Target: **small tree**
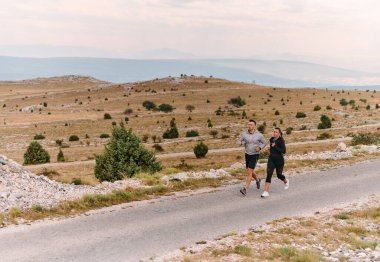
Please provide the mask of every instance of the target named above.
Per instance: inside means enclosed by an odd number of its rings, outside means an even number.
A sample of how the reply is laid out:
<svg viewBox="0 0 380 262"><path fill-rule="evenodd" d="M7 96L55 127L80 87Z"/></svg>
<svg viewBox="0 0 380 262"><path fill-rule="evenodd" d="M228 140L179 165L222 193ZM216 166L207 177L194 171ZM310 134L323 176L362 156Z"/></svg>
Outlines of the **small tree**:
<svg viewBox="0 0 380 262"><path fill-rule="evenodd" d="M207 122L207 126L208 128L212 128L213 126L212 121L211 123L211 119L208 119Z"/></svg>
<svg viewBox="0 0 380 262"><path fill-rule="evenodd" d="M173 111L173 107L169 104L163 104L159 105L159 110L164 112L167 113Z"/></svg>
<svg viewBox="0 0 380 262"><path fill-rule="evenodd" d="M340 105L344 106L348 105L348 103L346 99L342 98L340 101Z"/></svg>
<svg viewBox="0 0 380 262"><path fill-rule="evenodd" d="M305 118L306 116L307 115L303 112L297 112L296 114L296 118Z"/></svg>
<svg viewBox="0 0 380 262"><path fill-rule="evenodd" d="M24 155L24 165L41 164L50 162L50 156L48 152L36 141L32 141L28 147L27 150Z"/></svg>
<svg viewBox="0 0 380 262"><path fill-rule="evenodd" d="M105 113L104 116L104 118L105 120L112 119L112 117L109 113Z"/></svg>
<svg viewBox="0 0 380 262"><path fill-rule="evenodd" d="M195 137L199 136L199 135L198 131L194 130L190 130L186 132L186 137Z"/></svg>
<svg viewBox="0 0 380 262"><path fill-rule="evenodd" d="M154 102L150 101L144 101L142 105L148 110L151 110L156 108L156 104Z"/></svg>
<svg viewBox="0 0 380 262"><path fill-rule="evenodd" d="M242 115L242 119L247 119L247 115L245 110L243 110Z"/></svg>
<svg viewBox="0 0 380 262"><path fill-rule="evenodd" d="M63 152L61 149L61 147L57 156L57 162L65 162L65 160Z"/></svg>
<svg viewBox="0 0 380 262"><path fill-rule="evenodd" d="M41 140L45 139L45 136L42 134L37 134L34 136L34 140Z"/></svg>
<svg viewBox="0 0 380 262"><path fill-rule="evenodd" d="M69 141L72 141L70 142L75 141L79 141L79 137L76 135L72 135L69 137Z"/></svg>
<svg viewBox="0 0 380 262"><path fill-rule="evenodd" d="M237 107L241 107L245 105L246 104L245 100L243 100L239 95L238 97L232 98L228 100L228 104L231 104Z"/></svg>
<svg viewBox="0 0 380 262"><path fill-rule="evenodd" d="M211 130L209 134L215 139L217 137L218 133L218 131L216 130Z"/></svg>
<svg viewBox="0 0 380 262"><path fill-rule="evenodd" d="M314 106L314 109L312 110L317 111L321 110L321 107L319 105Z"/></svg>
<svg viewBox="0 0 380 262"><path fill-rule="evenodd" d="M121 122L119 127L114 128L112 132L112 137L106 146L104 154L96 157L96 164L94 169L96 177L101 181L114 181L123 179L126 176L131 177L140 172L148 172L152 173L161 170L161 164L157 162L154 153L146 149L142 146L139 138L133 134L131 129L127 130L122 122Z"/></svg>
<svg viewBox="0 0 380 262"><path fill-rule="evenodd" d="M331 128L332 124L331 125L331 120L328 116L324 115L322 115L320 119L321 121L321 123L319 123L318 128L319 129L326 129Z"/></svg>
<svg viewBox="0 0 380 262"><path fill-rule="evenodd" d="M196 108L192 105L186 105L186 111L187 109L190 113L191 112Z"/></svg>
<svg viewBox="0 0 380 262"><path fill-rule="evenodd" d="M163 138L166 139L172 139L177 138L179 137L179 133L176 125L175 118L173 118L170 123L170 128L167 129L163 134Z"/></svg>
<svg viewBox="0 0 380 262"><path fill-rule="evenodd" d="M206 145L201 141L202 142L198 142L196 146L193 149L194 153L197 158L201 158L205 157L208 152L208 148L207 145Z"/></svg>
<svg viewBox="0 0 380 262"><path fill-rule="evenodd" d="M275 112L275 115L280 115L280 113L277 109Z"/></svg>

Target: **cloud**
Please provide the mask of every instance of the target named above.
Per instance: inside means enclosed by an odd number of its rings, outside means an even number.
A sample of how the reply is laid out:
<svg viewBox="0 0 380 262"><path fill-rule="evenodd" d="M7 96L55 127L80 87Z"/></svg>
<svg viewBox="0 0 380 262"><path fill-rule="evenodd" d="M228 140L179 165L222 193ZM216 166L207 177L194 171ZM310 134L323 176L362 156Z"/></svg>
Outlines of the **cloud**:
<svg viewBox="0 0 380 262"><path fill-rule="evenodd" d="M380 15L380 2L373 0L356 1L352 0L339 0L335 1L321 0L317 1L295 0L257 0L253 1L233 0L71 0L20 0L16 1L2 0L2 7L0 11L0 34L3 45L13 46L30 45L73 46L103 50L108 53L125 57L150 50L166 48L175 49L205 57L250 57L255 55L288 53L322 58L347 57L352 56L369 59L373 64L380 59Z"/></svg>

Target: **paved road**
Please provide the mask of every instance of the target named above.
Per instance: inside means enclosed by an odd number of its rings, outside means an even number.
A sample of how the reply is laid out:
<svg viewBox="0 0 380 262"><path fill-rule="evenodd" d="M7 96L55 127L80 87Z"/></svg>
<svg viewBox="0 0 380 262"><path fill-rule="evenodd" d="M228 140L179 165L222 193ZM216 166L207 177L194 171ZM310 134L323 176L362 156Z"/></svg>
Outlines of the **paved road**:
<svg viewBox="0 0 380 262"><path fill-rule="evenodd" d="M139 204L131 208L119 206L112 208L113 212L96 212L88 216L81 216L64 220L43 222L0 229L0 257L2 261L134 261L166 252L197 241L210 239L228 232L245 230L254 225L260 224L280 217L300 215L344 202L351 201L373 194L380 194L380 159L369 162L334 170L299 175L290 179L291 185L288 191L283 191L283 186L278 180L274 181L270 198L261 200L259 190L250 190L247 197L242 197L238 191L239 185L228 186L219 191L194 195L188 197L167 199L148 204Z"/></svg>

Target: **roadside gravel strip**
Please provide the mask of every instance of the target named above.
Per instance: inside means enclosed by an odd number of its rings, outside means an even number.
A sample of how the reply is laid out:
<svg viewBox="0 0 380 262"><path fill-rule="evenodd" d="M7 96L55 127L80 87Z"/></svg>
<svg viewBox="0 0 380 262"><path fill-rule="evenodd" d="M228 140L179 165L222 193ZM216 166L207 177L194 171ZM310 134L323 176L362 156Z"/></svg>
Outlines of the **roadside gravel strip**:
<svg viewBox="0 0 380 262"><path fill-rule="evenodd" d="M305 215L374 195L380 195L380 159L378 159L337 169L317 172L292 177L290 190L284 191L283 185L275 179L271 188L271 196L267 199L260 199L261 190L250 189L246 197L242 197L238 190L241 185L234 185L222 188L212 192L179 198L175 196L146 202L142 204L124 204L63 220L42 221L28 225L9 226L0 230L0 257L5 261L136 261L143 259L161 255L184 246L192 245L197 241L207 240L231 232L239 232L278 218Z"/></svg>

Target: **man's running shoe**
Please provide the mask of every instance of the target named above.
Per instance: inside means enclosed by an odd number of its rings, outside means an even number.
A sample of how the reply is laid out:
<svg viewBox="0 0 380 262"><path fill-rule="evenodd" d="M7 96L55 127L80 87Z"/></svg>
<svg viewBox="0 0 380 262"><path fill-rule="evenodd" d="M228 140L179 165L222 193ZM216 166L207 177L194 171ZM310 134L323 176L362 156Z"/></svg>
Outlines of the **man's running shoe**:
<svg viewBox="0 0 380 262"><path fill-rule="evenodd" d="M262 198L269 197L269 193L266 191L264 191L261 196Z"/></svg>
<svg viewBox="0 0 380 262"><path fill-rule="evenodd" d="M256 183L257 189L260 189L261 179L262 178L258 178L258 181Z"/></svg>
<svg viewBox="0 0 380 262"><path fill-rule="evenodd" d="M289 189L289 180L287 177L287 182L285 184L284 188L285 190Z"/></svg>
<svg viewBox="0 0 380 262"><path fill-rule="evenodd" d="M240 190L241 194L243 194L245 196L247 192L245 187L241 189Z"/></svg>

